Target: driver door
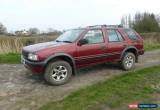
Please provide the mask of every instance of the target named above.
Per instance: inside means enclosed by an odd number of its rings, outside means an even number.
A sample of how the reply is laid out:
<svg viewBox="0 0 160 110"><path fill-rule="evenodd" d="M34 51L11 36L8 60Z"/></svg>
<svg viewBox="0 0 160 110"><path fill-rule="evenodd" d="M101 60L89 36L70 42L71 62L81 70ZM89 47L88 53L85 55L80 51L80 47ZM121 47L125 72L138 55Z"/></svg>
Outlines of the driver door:
<svg viewBox="0 0 160 110"><path fill-rule="evenodd" d="M86 39L87 41L87 43L82 45L77 45L77 52L76 63L77 67L81 67L86 66L92 64L99 63L103 61L105 51L106 47L102 30L98 29L98 30L96 29L94 30L89 30L82 38L82 39Z"/></svg>

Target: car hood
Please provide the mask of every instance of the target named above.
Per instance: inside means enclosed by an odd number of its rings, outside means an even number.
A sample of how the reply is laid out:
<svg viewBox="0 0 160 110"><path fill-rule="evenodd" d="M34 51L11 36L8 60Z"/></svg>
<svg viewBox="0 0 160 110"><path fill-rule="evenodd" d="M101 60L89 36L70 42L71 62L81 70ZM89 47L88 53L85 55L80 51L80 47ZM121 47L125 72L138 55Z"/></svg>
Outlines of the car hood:
<svg viewBox="0 0 160 110"><path fill-rule="evenodd" d="M34 53L35 52L39 51L43 49L52 48L50 47L55 47L63 45L67 44L66 43L60 42L51 41L51 42L40 43L28 46L24 47L23 50L23 51L32 52Z"/></svg>

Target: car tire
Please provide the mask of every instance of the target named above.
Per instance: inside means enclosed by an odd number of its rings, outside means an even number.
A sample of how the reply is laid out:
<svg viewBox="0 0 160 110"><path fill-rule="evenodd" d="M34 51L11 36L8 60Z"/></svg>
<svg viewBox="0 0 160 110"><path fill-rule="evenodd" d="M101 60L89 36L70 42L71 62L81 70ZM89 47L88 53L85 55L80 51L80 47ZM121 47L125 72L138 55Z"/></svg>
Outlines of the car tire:
<svg viewBox="0 0 160 110"><path fill-rule="evenodd" d="M57 60L59 61L54 61L48 64L48 65L45 70L44 77L46 81L52 85L62 85L69 81L72 75L72 69L69 63L65 61Z"/></svg>
<svg viewBox="0 0 160 110"><path fill-rule="evenodd" d="M133 69L135 66L135 59L136 59L134 54L130 52L126 52L123 57L121 61L121 65L122 69L127 70L125 71Z"/></svg>

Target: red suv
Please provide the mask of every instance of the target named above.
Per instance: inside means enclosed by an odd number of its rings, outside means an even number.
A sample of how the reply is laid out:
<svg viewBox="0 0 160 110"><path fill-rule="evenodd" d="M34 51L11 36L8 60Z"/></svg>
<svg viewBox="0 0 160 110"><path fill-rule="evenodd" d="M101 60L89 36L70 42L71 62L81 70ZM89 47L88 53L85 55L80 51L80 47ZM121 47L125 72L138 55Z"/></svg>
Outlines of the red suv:
<svg viewBox="0 0 160 110"><path fill-rule="evenodd" d="M138 56L144 54L143 41L139 34L132 29L118 28L120 27L114 26L103 25L100 25L96 26L91 26L84 28L80 28L69 30L65 32L61 35L54 41L47 42L45 43L41 43L24 47L22 51L22 61L25 67L31 70L32 72L37 73L44 73L44 76L45 80L51 84L56 85L60 85L66 83L70 79L72 75L76 73L77 68L85 67L91 65L103 63L108 62L119 62L119 63L124 70L129 70L133 68L134 68L135 62L138 62Z"/></svg>

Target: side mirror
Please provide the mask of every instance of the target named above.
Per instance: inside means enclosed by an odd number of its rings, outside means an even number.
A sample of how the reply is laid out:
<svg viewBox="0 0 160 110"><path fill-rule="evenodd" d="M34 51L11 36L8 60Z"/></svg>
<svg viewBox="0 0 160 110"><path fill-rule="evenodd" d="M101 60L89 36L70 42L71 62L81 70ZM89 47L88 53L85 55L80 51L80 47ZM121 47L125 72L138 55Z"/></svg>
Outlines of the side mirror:
<svg viewBox="0 0 160 110"><path fill-rule="evenodd" d="M88 40L86 39L81 39L78 44L80 45L80 46L88 43Z"/></svg>

